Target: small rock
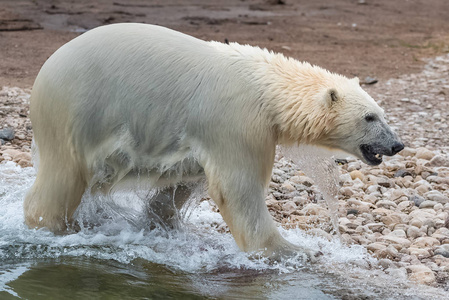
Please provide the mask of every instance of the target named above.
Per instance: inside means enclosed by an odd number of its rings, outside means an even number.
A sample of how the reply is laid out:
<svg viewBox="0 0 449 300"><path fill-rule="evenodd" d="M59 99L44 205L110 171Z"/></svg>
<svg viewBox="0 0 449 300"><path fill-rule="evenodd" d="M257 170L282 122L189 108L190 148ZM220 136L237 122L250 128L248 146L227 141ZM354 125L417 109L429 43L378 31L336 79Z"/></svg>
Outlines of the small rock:
<svg viewBox="0 0 449 300"><path fill-rule="evenodd" d="M292 201L297 205L304 205L310 201L308 199L304 197L296 196L297 197L293 197Z"/></svg>
<svg viewBox="0 0 449 300"><path fill-rule="evenodd" d="M432 219L427 219L423 221L423 226L427 226L428 228L435 227L436 224L434 220Z"/></svg>
<svg viewBox="0 0 449 300"><path fill-rule="evenodd" d="M429 200L444 204L449 203L449 198L445 196L440 192L436 190L432 190L424 194L424 197Z"/></svg>
<svg viewBox="0 0 449 300"><path fill-rule="evenodd" d="M292 176L290 179L291 182L299 184L301 183L300 178L299 176Z"/></svg>
<svg viewBox="0 0 449 300"><path fill-rule="evenodd" d="M434 255L442 255L444 257L449 258L449 244L444 244L442 245L437 247L435 251L434 250Z"/></svg>
<svg viewBox="0 0 449 300"><path fill-rule="evenodd" d="M410 197L409 200L415 204L415 206L419 207L425 200L423 197L416 195L414 195Z"/></svg>
<svg viewBox="0 0 449 300"><path fill-rule="evenodd" d="M287 180L282 184L281 189L285 190L283 191L291 192L296 190L294 186Z"/></svg>
<svg viewBox="0 0 449 300"><path fill-rule="evenodd" d="M389 234L379 238L378 241L383 242L385 242L391 244L398 250L400 250L405 247L406 248L408 248L411 244L411 243L408 239L399 237L394 235Z"/></svg>
<svg viewBox="0 0 449 300"><path fill-rule="evenodd" d="M376 185L371 185L366 189L366 193L369 194L379 193L381 187L379 185L375 184Z"/></svg>
<svg viewBox="0 0 449 300"><path fill-rule="evenodd" d="M430 208L434 208L434 207L437 203L437 202L429 200L425 200L427 201L423 201L419 206L420 209Z"/></svg>
<svg viewBox="0 0 449 300"><path fill-rule="evenodd" d="M389 234L393 235L403 238L407 238L405 231L401 229L398 229L393 231Z"/></svg>
<svg viewBox="0 0 449 300"><path fill-rule="evenodd" d="M375 232L379 232L385 228L385 225L382 223L369 223L365 225L372 231Z"/></svg>
<svg viewBox="0 0 449 300"><path fill-rule="evenodd" d="M426 148L422 147L420 149L419 147L416 153L415 157L419 159L430 160L435 156L435 153Z"/></svg>
<svg viewBox="0 0 449 300"><path fill-rule="evenodd" d="M357 179L357 178L361 180L362 181L364 180L364 176L362 172L358 170L354 170L350 172L350 175L352 179L353 180Z"/></svg>
<svg viewBox="0 0 449 300"><path fill-rule="evenodd" d="M349 163L347 168L348 172L352 172L352 171L361 169L361 165L360 161L355 161L357 162L353 162Z"/></svg>
<svg viewBox="0 0 449 300"><path fill-rule="evenodd" d="M8 149L7 149L3 151L3 156L8 156L12 158L13 160L22 153L21 151L14 149L10 149L12 148Z"/></svg>
<svg viewBox="0 0 449 300"><path fill-rule="evenodd" d="M341 174L339 180L340 183L343 184L347 182L351 182L352 180L351 175L347 173L345 174Z"/></svg>
<svg viewBox="0 0 449 300"><path fill-rule="evenodd" d="M409 147L405 147L400 153L399 151L399 155L403 156L404 157L415 156L415 155L417 152L417 150Z"/></svg>
<svg viewBox="0 0 449 300"><path fill-rule="evenodd" d="M430 237L420 237L416 239L415 240L411 245L412 247L419 248L426 248L430 247L439 246L440 244L440 243L437 239Z"/></svg>
<svg viewBox="0 0 449 300"><path fill-rule="evenodd" d="M328 214L327 209L324 208L316 204L310 203L309 202L301 211L306 215L312 215L327 216Z"/></svg>
<svg viewBox="0 0 449 300"><path fill-rule="evenodd" d="M415 239L420 236L420 231L418 227L411 225L413 226L410 226L407 230L407 237L410 238Z"/></svg>
<svg viewBox="0 0 449 300"><path fill-rule="evenodd" d="M416 218L422 221L423 222L427 219L431 219L435 218L435 211L434 213L433 209L424 209L426 210L421 209L417 209L413 211L408 215L412 218Z"/></svg>
<svg viewBox="0 0 449 300"><path fill-rule="evenodd" d="M420 185L414 189L421 195L423 195L429 191L431 189L428 186L424 185Z"/></svg>
<svg viewBox="0 0 449 300"><path fill-rule="evenodd" d="M406 201L402 201L398 204L397 208L401 211L405 211L409 210L409 208L413 205L415 205L410 202L411 201L405 200Z"/></svg>
<svg viewBox="0 0 449 300"><path fill-rule="evenodd" d="M381 186L387 188L394 187L394 182L386 177L379 177L376 179L376 183Z"/></svg>
<svg viewBox="0 0 449 300"><path fill-rule="evenodd" d="M405 169L401 169L399 170L394 173L394 177L398 177L413 176L413 173Z"/></svg>
<svg viewBox="0 0 449 300"><path fill-rule="evenodd" d="M385 250L387 248L387 244L379 242L375 242L368 245L367 246L367 250L372 251L370 252L375 252L381 250Z"/></svg>
<svg viewBox="0 0 449 300"><path fill-rule="evenodd" d="M345 187L341 188L340 192L343 196L347 197L351 197L354 193L350 187Z"/></svg>
<svg viewBox="0 0 449 300"><path fill-rule="evenodd" d="M277 201L272 195L269 195L267 198L267 200L265 202L268 207L272 207L276 209L280 209L279 210L281 209L278 199Z"/></svg>
<svg viewBox="0 0 449 300"><path fill-rule="evenodd" d="M282 205L282 209L284 214L290 215L291 214L297 210L297 206L296 206L295 202L291 201L288 201Z"/></svg>
<svg viewBox="0 0 449 300"><path fill-rule="evenodd" d="M22 159L17 162L19 166L20 165L22 168L31 167L32 167L32 163L28 160Z"/></svg>
<svg viewBox="0 0 449 300"><path fill-rule="evenodd" d="M413 255L419 258L425 257L429 257L430 255L429 251L427 249L423 249L410 246L412 247L408 248L410 255Z"/></svg>
<svg viewBox="0 0 449 300"><path fill-rule="evenodd" d="M307 187L311 187L313 185L313 181L308 177L304 176L298 176L299 178L299 183L300 183Z"/></svg>
<svg viewBox="0 0 449 300"><path fill-rule="evenodd" d="M449 157L440 155L436 155L430 160L429 165L429 166L436 167L449 167Z"/></svg>
<svg viewBox="0 0 449 300"><path fill-rule="evenodd" d="M409 274L409 279L418 283L424 284L428 284L429 285L434 283L435 281L435 276L432 270L429 268L423 265L410 265L412 266L407 266L406 269Z"/></svg>
<svg viewBox="0 0 449 300"><path fill-rule="evenodd" d="M433 175L429 175L426 179L428 182L440 184L445 184L449 185L449 178L442 177Z"/></svg>
<svg viewBox="0 0 449 300"><path fill-rule="evenodd" d="M7 141L10 141L14 139L15 138L15 134L14 129L10 128L3 128L5 129L0 129L0 139Z"/></svg>
<svg viewBox="0 0 449 300"><path fill-rule="evenodd" d="M449 237L449 229L445 227L444 227L437 229L435 233L435 234L439 234L445 236L445 237Z"/></svg>
<svg viewBox="0 0 449 300"><path fill-rule="evenodd" d="M359 211L356 209L348 209L347 211L347 215L352 215L350 214L354 215L358 215Z"/></svg>
<svg viewBox="0 0 449 300"><path fill-rule="evenodd" d="M395 208L397 207L397 204L392 201L386 200L381 200L376 203L377 208L378 207L382 207L387 209L391 209L392 207Z"/></svg>
<svg viewBox="0 0 449 300"><path fill-rule="evenodd" d="M367 76L364 81L363 83L366 84L370 85L374 84L378 82L378 79L373 77ZM365 4L365 0L359 0L359 4Z"/></svg>

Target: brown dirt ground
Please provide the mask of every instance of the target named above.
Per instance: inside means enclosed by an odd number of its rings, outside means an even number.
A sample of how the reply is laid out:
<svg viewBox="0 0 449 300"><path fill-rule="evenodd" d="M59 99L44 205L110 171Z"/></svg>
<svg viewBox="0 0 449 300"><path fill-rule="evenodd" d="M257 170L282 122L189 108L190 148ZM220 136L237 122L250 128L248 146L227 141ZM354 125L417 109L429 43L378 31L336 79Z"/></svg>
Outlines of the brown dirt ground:
<svg viewBox="0 0 449 300"><path fill-rule="evenodd" d="M0 86L30 87L42 64L58 47L86 30L105 24L120 22L141 22L163 25L206 40L233 41L264 47L326 68L350 76L358 75L362 80L367 76L385 79L420 71L423 58L436 56L449 51L449 0L403 0L399 1L383 0L313 0L284 0L285 4L270 4L268 0L162 0L158 1L140 0L0 0Z"/></svg>

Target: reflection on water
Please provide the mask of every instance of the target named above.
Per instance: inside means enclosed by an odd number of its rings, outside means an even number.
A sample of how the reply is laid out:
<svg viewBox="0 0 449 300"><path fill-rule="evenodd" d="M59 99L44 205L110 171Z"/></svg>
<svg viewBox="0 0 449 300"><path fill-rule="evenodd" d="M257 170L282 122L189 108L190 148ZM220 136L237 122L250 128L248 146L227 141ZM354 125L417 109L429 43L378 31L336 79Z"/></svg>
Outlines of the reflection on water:
<svg viewBox="0 0 449 300"><path fill-rule="evenodd" d="M301 260L294 258L275 263L243 253L239 250L230 234L218 232L216 228L223 223L221 216L212 211L208 202L202 202L191 210L184 220L183 230L174 231L153 230L141 225L139 212L140 200L128 195L125 201L117 201L111 205L96 199L84 199L98 202L83 201L77 216L97 225L83 227L80 232L64 235L55 235L45 230L30 230L24 224L22 203L25 192L34 180L35 173L32 168L21 169L12 162L0 164L0 299L195 299L199 298L224 299L341 299L442 299L449 296L445 292L434 288L414 285L401 278L394 278L386 274L377 267L377 261L366 253L362 246L343 246L338 240L328 241L321 238L308 236L298 229L281 230L281 234L290 242L306 247L318 249L324 254L319 262L314 264L304 264ZM97 211L108 211L112 206L119 211L108 216ZM133 208L130 213L124 213L119 210ZM133 216L138 219L132 221L128 220Z"/></svg>
<svg viewBox="0 0 449 300"><path fill-rule="evenodd" d="M278 289L282 288L285 275L279 275L275 272L266 272L254 270L245 270L233 269L217 270L212 273L204 273L196 274L174 271L160 265L143 260L136 260L130 265L121 264L114 261L103 261L94 259L78 258L63 258L65 259L48 260L37 262L27 268L18 279L8 283L8 291L18 291L13 295L25 299L49 299L48 296L63 299L127 299L134 298L143 299L147 298L166 299L201 299L205 298L250 299L272 298ZM318 283L313 281L307 280L294 286L293 295L297 294L305 299L318 298L324 299L331 298L313 286ZM2 299L8 296L4 290L0 295ZM307 273L302 279L307 279Z"/></svg>

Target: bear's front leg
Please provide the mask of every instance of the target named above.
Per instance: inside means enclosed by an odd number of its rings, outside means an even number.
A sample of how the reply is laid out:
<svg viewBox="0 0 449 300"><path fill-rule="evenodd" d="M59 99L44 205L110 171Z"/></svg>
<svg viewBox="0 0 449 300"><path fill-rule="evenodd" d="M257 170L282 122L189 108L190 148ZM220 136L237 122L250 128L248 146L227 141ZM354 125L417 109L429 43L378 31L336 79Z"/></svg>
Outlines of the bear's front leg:
<svg viewBox="0 0 449 300"><path fill-rule="evenodd" d="M294 245L283 238L280 234L266 206L264 199L265 184L249 166L246 168L239 168L231 171L227 167L219 168L215 171L209 171L207 175L209 183L209 194L218 206L221 214L224 220L229 227L232 234L237 244L241 250L248 252L262 250L265 255L276 260L286 257L292 257L297 255L301 255L306 259L314 261L320 252Z"/></svg>

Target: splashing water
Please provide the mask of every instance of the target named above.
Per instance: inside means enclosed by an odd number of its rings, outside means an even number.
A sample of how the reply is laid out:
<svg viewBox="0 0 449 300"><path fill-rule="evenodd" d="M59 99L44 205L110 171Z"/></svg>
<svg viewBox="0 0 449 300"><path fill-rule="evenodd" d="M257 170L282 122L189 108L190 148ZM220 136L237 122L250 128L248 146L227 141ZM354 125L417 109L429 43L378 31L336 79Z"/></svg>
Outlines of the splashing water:
<svg viewBox="0 0 449 300"><path fill-rule="evenodd" d="M65 235L55 235L43 229L29 229L24 225L23 206L24 195L35 179L35 170L31 168L22 168L12 162L0 163L0 299L32 298L38 290L47 298L62 298L81 299L101 297L106 298L129 298L133 294L137 298L144 298L154 294L175 298L266 298L275 299L296 298L301 294L304 298L323 299L341 298L347 295L357 298L373 299L377 298L404 299L411 297L415 299L442 299L449 295L438 289L410 284L403 276L392 277L377 267L377 260L368 255L365 249L358 245L346 246L335 240L331 241L318 237L309 236L299 229L280 229L281 234L290 242L301 246L320 250L324 255L319 263L307 264L295 258L272 262L240 251L230 233L221 233L216 229L224 224L220 214L212 211L208 201L192 204L183 215L183 230L165 231L159 228L151 230L146 226L142 210L146 207L140 198L127 193L116 195L116 200L93 198L85 195L76 217L95 225L82 227L79 232Z"/></svg>
<svg viewBox="0 0 449 300"><path fill-rule="evenodd" d="M282 149L282 153L289 159L293 161L307 176L311 178L318 187L327 205L329 211L334 233L340 238L338 215L338 203L339 181L339 171L336 164L334 155L328 150L314 146L308 145L301 145L297 147L286 147Z"/></svg>

